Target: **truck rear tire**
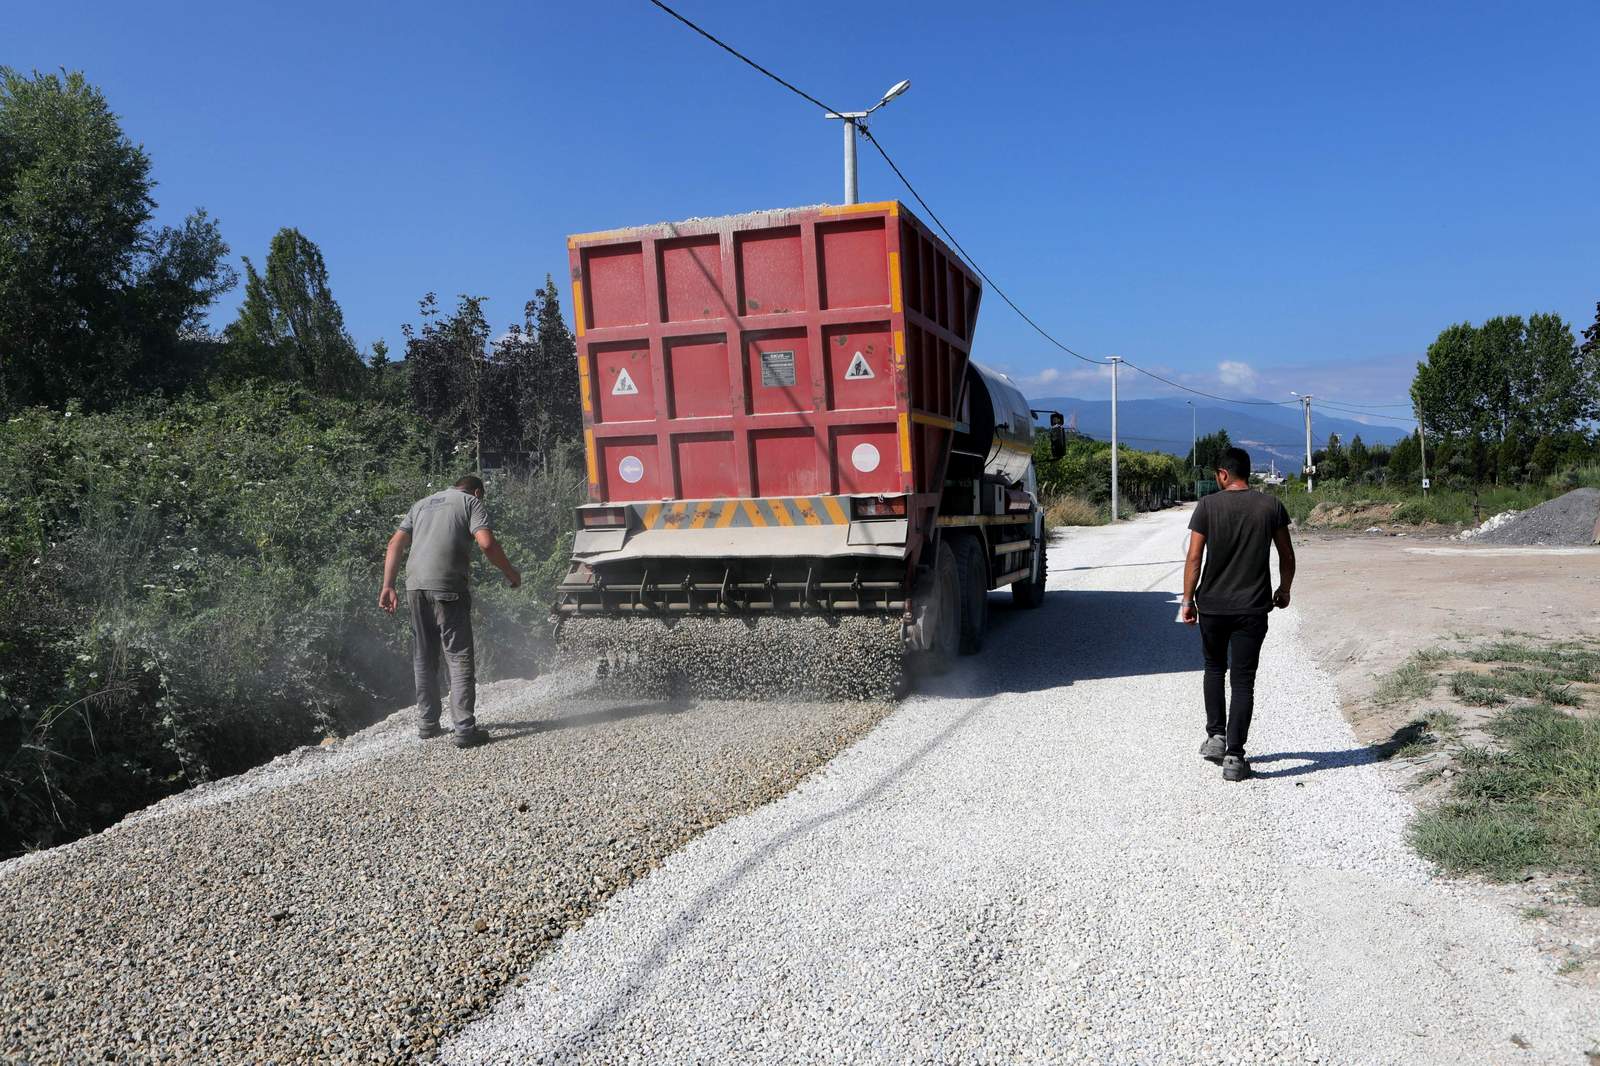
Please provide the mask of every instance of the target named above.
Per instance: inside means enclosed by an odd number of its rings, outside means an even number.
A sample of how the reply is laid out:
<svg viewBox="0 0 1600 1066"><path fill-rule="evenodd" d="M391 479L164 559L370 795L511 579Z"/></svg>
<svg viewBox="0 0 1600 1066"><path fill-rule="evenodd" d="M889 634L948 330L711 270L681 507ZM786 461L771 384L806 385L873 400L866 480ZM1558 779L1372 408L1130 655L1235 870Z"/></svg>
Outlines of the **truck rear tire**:
<svg viewBox="0 0 1600 1066"><path fill-rule="evenodd" d="M1011 584L1013 603L1017 608L1034 609L1040 607L1044 600L1047 571L1047 561L1046 542L1042 540L1037 544L1038 564L1036 572L1026 579Z"/></svg>
<svg viewBox="0 0 1600 1066"><path fill-rule="evenodd" d="M966 655L975 654L981 650L988 620L988 579L982 542L976 537L964 536L957 543L955 553L961 588L960 605L960 653Z"/></svg>

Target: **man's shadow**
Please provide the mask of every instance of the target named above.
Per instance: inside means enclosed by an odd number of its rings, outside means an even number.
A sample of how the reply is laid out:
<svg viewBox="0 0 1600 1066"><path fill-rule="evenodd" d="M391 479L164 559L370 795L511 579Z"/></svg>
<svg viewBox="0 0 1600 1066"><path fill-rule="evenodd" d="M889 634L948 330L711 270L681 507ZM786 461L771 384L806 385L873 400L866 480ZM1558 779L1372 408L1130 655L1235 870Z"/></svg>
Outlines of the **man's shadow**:
<svg viewBox="0 0 1600 1066"><path fill-rule="evenodd" d="M1335 751L1305 751L1281 752L1249 757L1254 777L1266 779L1296 777L1316 772L1367 765L1391 759L1401 750L1423 739L1428 734L1422 722L1413 722L1399 728L1386 740L1375 744ZM1264 764L1288 763L1280 769L1260 769Z"/></svg>

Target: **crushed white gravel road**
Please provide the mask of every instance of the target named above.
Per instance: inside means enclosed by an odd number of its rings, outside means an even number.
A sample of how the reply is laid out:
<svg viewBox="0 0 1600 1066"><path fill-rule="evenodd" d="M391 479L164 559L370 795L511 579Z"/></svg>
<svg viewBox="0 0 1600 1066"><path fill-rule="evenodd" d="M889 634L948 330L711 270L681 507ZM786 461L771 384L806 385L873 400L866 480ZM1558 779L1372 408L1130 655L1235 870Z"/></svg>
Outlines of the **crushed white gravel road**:
<svg viewBox="0 0 1600 1066"><path fill-rule="evenodd" d="M1185 511L1074 534L1056 550L1047 604L1037 613L998 611L986 653L898 711L784 798L703 834L560 941L494 1009L444 1048L448 1062L876 1061L1069 1062L1587 1063L1600 1038L1600 997L1556 973L1557 960L1538 954L1532 929L1483 889L1434 878L1403 842L1411 807L1344 725L1332 686L1297 641L1298 611L1275 614L1261 670L1251 751L1259 777L1232 785L1195 753L1202 736L1196 633L1174 623Z"/></svg>

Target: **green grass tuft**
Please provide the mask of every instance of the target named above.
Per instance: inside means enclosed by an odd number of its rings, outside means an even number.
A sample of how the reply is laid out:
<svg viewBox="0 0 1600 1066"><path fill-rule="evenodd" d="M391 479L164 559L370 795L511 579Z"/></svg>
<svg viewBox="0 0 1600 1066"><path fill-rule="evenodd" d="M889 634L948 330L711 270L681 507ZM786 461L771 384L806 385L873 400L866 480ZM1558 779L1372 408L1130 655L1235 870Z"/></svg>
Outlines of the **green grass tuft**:
<svg viewBox="0 0 1600 1066"><path fill-rule="evenodd" d="M1496 749L1473 747L1459 750L1451 802L1419 816L1411 832L1416 849L1448 871L1476 873L1494 879L1512 879L1530 868L1559 869L1575 872L1582 880L1579 893L1586 899L1600 898L1600 721L1572 716L1545 702L1515 705L1497 716L1488 726L1502 747Z"/></svg>
<svg viewBox="0 0 1600 1066"><path fill-rule="evenodd" d="M1521 810L1494 808L1479 804L1452 803L1419 815L1411 829L1412 842L1419 852L1450 873L1475 873L1497 880L1513 880L1525 870L1546 860L1549 846L1536 821Z"/></svg>
<svg viewBox="0 0 1600 1066"><path fill-rule="evenodd" d="M1452 694L1463 703L1473 706L1496 706L1507 702L1506 695L1499 685L1490 677L1469 672L1457 672L1450 676L1450 686Z"/></svg>

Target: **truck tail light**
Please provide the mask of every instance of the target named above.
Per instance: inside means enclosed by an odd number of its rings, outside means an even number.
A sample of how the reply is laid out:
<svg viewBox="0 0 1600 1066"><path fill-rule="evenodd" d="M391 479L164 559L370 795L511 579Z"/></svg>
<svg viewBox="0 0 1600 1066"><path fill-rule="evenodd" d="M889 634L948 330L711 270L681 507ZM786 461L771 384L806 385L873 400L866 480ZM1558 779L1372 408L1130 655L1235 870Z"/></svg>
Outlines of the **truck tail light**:
<svg viewBox="0 0 1600 1066"><path fill-rule="evenodd" d="M903 518L906 514L906 499L903 495L895 497L858 497L853 499L853 514L856 519L877 518Z"/></svg>
<svg viewBox="0 0 1600 1066"><path fill-rule="evenodd" d="M602 528L621 527L626 525L626 508L618 507L587 507L578 509L578 523L581 528Z"/></svg>

